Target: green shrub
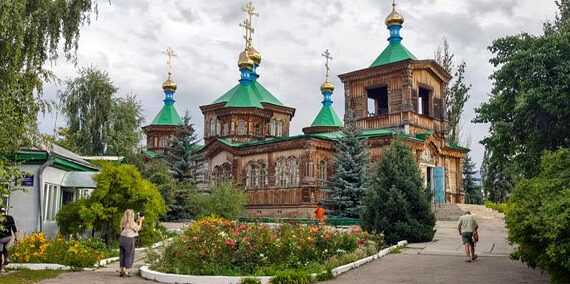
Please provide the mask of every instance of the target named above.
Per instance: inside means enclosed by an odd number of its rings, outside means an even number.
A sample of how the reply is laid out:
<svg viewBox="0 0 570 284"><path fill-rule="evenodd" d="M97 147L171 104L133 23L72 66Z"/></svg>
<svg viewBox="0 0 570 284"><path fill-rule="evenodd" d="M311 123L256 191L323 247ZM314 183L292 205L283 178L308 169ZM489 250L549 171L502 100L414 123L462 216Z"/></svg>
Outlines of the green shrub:
<svg viewBox="0 0 570 284"><path fill-rule="evenodd" d="M502 213L505 213L505 215L508 211L508 207L507 203L495 203L491 201L485 201L484 205L487 207Z"/></svg>
<svg viewBox="0 0 570 284"><path fill-rule="evenodd" d="M260 280L256 278L249 277L245 277L240 280L239 284L261 284L261 280Z"/></svg>
<svg viewBox="0 0 570 284"><path fill-rule="evenodd" d="M431 241L434 235L435 217L430 208L431 204L431 192L424 190L424 182L411 150L399 138L392 142L389 150L377 165L375 175L366 197L366 209L363 216L363 229L368 231L383 232L387 243L393 244L404 239L410 242L422 242Z"/></svg>
<svg viewBox="0 0 570 284"><path fill-rule="evenodd" d="M282 271L277 273L271 280L270 283L273 284L305 284L312 283L313 279L311 275L305 272L299 271L289 270L285 270L287 271Z"/></svg>
<svg viewBox="0 0 570 284"><path fill-rule="evenodd" d="M529 179L523 179L516 187L510 199L510 207L506 217L509 241L518 245L511 257L522 261L531 267L549 271L552 283L570 283L570 170L570 148L562 148L555 152L546 152L541 163L542 170L537 177Z"/></svg>
<svg viewBox="0 0 570 284"><path fill-rule="evenodd" d="M245 205L248 197L244 191L232 183L226 183L212 188L210 196L202 194L196 197L200 204L199 213L198 217L200 218L209 216L213 214L224 218L234 220L243 214Z"/></svg>

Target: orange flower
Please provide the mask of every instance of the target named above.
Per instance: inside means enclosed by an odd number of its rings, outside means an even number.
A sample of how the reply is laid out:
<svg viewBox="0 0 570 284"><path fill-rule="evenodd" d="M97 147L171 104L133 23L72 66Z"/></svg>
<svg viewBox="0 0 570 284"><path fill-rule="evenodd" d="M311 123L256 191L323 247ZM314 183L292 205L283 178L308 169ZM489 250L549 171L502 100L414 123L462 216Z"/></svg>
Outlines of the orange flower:
<svg viewBox="0 0 570 284"><path fill-rule="evenodd" d="M327 239L330 237L328 233L325 235L326 240Z"/></svg>

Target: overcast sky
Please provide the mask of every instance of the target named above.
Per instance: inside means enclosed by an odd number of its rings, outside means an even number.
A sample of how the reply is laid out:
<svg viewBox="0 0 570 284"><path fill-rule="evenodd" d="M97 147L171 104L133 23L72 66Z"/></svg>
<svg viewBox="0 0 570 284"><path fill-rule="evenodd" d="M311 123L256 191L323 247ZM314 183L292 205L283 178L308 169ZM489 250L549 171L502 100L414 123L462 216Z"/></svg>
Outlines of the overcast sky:
<svg viewBox="0 0 570 284"><path fill-rule="evenodd" d="M99 14L89 25L82 28L78 52L78 66L95 66L108 72L121 96L133 92L142 103L146 124L150 123L162 106L163 94L161 86L168 73L167 58L160 52L171 46L179 56L174 59L173 79L178 85L175 105L181 117L188 109L202 137L203 117L198 107L210 103L237 84L239 77L237 64L238 54L244 49L243 30L238 25L247 15L240 10L248 1L225 0L167 0L161 1L139 0L113 0L110 6L107 1L99 1ZM259 82L286 105L297 109L292 121L291 135L300 134L302 128L310 124L320 109L322 97L318 88L324 79L324 63L321 53L328 48L332 54L331 81L337 87L333 95L334 107L340 117L344 115L343 87L336 75L368 67L387 45L388 32L383 20L391 11L391 0L305 0L279 1L259 0L253 2L261 16L254 19L254 46L262 55ZM494 69L488 62L491 55L486 48L498 37L524 32L540 34L543 22L553 18L556 10L553 0L397 0L397 10L406 18L402 32L403 44L419 59L430 59L443 37L447 38L458 62L463 59L467 62L466 81L473 85L464 113L465 126L462 144L472 148L471 157L480 166L484 149L478 142L488 133L488 126L469 123L474 116L474 108L487 100L492 84L488 77ZM60 79L68 79L76 75L76 65L60 60L50 67ZM66 125L61 115L49 114L41 118L40 131L52 134L54 127ZM65 86L51 84L46 87L46 98L55 100L57 91Z"/></svg>

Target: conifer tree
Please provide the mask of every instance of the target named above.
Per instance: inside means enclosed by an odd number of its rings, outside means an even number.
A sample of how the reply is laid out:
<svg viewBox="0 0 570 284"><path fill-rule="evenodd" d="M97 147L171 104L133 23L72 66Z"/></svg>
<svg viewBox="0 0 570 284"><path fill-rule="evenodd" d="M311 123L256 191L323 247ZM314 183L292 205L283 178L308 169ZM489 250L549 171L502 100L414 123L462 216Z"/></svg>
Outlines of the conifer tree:
<svg viewBox="0 0 570 284"><path fill-rule="evenodd" d="M481 192L481 188L478 183L481 179L474 177L477 172L475 169L476 166L468 154L463 161L463 186L465 193L465 203L470 204L483 204L483 196Z"/></svg>
<svg viewBox="0 0 570 284"><path fill-rule="evenodd" d="M389 150L378 164L376 168L376 172L366 197L366 209L363 216L363 229L372 232L383 232L387 243L392 244L402 240L410 242L421 242L430 241L434 236L435 217L430 208L431 192L424 190L424 183L412 152L401 140L395 139L390 146Z"/></svg>
<svg viewBox="0 0 570 284"><path fill-rule="evenodd" d="M348 125L341 129L341 137L338 141L336 148L338 155L335 156L332 165L336 172L332 177L330 181L326 181L327 184L332 185L330 189L323 190L329 197L323 201L324 208L328 210L327 214L332 217L356 218L360 217L364 208L364 201L366 190L369 184L368 171L370 167L368 160L369 154L369 149L366 139L361 137L362 130L356 126L354 117L348 117Z"/></svg>
<svg viewBox="0 0 570 284"><path fill-rule="evenodd" d="M173 177L178 184L184 184L193 187L196 185L196 177L199 171L202 167L202 156L197 153L198 149L197 144L198 139L193 126L190 122L191 119L188 110L183 118L184 125L176 129L176 135L171 140L168 147L166 147L166 160Z"/></svg>

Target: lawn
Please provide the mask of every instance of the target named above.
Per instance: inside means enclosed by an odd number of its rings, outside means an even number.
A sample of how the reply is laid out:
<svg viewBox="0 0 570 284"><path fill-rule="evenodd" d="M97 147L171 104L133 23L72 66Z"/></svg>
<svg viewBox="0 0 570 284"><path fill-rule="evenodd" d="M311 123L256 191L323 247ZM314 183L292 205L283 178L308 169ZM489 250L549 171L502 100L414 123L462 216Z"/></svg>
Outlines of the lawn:
<svg viewBox="0 0 570 284"><path fill-rule="evenodd" d="M29 284L38 282L45 279L53 278L57 276L64 271L58 270L36 270L38 271L30 270L13 270L5 274L0 275L0 283L5 284Z"/></svg>

